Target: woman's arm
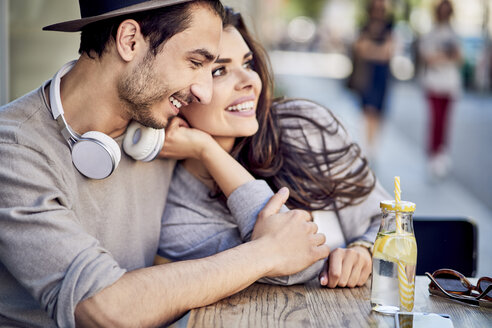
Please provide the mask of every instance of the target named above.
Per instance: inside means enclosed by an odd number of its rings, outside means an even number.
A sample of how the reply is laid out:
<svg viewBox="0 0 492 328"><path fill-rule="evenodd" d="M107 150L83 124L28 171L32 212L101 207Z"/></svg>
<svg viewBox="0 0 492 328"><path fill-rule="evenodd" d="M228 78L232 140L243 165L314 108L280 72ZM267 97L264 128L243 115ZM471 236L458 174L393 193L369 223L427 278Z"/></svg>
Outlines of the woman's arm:
<svg viewBox="0 0 492 328"><path fill-rule="evenodd" d="M169 203L164 214L161 237L159 255L175 260L193 259L211 255L250 240L257 216L260 211L274 193L264 180L255 180L251 174L205 132L189 129L184 121L174 119L170 126L171 131L177 131L171 132L172 144L167 143L168 150L160 154L168 156L171 151L176 152L171 156L176 157L177 149L181 152L187 148L182 142L190 143L192 140L201 145L194 158L201 161L227 198L227 206L230 211L232 222L226 219L228 214L222 212L217 208L218 200L213 204L195 200L195 204L184 204L179 202L180 195L173 189L183 185L185 180L171 186ZM284 285L302 283L312 279L318 275L323 265L323 261L319 261L303 271L293 275L264 279L262 282ZM186 179L183 172L178 172L178 178ZM190 238L176 238L176 236L191 235ZM195 132L197 136L204 134L199 138L191 139ZM280 211L287 212L288 208L283 206Z"/></svg>
<svg viewBox="0 0 492 328"><path fill-rule="evenodd" d="M273 193L264 180L256 180L239 187L232 193L227 202L230 212L224 212L225 208L222 203L217 200L210 201L207 188L196 180L182 167L178 166L175 172L162 222L161 237L159 248L159 255L171 260L185 260L196 259L212 255L251 240L251 236L258 214ZM317 277L323 267L323 261L319 261L305 270L293 275L262 279L261 282L283 285L302 283ZM283 210L287 211L287 207L283 206ZM185 201L192 198L193 202Z"/></svg>
<svg viewBox="0 0 492 328"><path fill-rule="evenodd" d="M196 129L189 128L188 124L180 118L175 118L170 124L166 132L166 140L165 145L160 155L164 157L181 158L190 158L194 160L190 165L203 164L228 200L227 204L240 233L241 241L249 241L257 215L273 194L269 186L262 180L257 180L207 133ZM204 242L204 238L214 237L230 239L223 235L219 237L217 230L224 228L228 224L220 217L225 213L218 213L216 208L213 212L209 211L218 205L218 199L214 207L209 201L199 209L187 207L194 207L199 205L193 204L180 204L179 196L173 198L172 194L179 191L171 189L170 204L175 202L177 206L168 206L163 220L167 226L162 228L174 229L187 223L192 227L196 227L195 232L201 226L199 235L201 235L200 242ZM170 187L176 189L193 179L182 172L180 178L182 183L174 184ZM283 206L280 212L287 212L287 208ZM175 224L173 218L179 218L180 221ZM187 196L185 191L181 197ZM200 186L195 186L194 189L200 188ZM218 224L219 220L224 224ZM196 215L200 217L195 220ZM208 192L203 191L202 195Z"/></svg>
<svg viewBox="0 0 492 328"><path fill-rule="evenodd" d="M170 123L166 131L166 140L163 149L160 154L161 157L180 159L189 158L200 161L206 168L226 197L227 197L236 189L240 186L248 182L255 180L253 176L226 151L208 134L202 131L191 128L183 119L176 117Z"/></svg>

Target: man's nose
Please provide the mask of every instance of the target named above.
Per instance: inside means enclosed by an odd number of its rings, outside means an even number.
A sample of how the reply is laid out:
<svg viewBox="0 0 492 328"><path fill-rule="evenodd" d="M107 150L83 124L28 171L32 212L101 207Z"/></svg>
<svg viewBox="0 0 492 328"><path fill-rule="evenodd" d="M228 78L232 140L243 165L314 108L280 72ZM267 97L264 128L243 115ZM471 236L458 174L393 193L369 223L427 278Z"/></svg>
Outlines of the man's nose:
<svg viewBox="0 0 492 328"><path fill-rule="evenodd" d="M208 104L211 102L213 91L213 78L211 73L207 72L206 74L202 74L201 78L198 82L191 85L191 92L198 102L202 104Z"/></svg>

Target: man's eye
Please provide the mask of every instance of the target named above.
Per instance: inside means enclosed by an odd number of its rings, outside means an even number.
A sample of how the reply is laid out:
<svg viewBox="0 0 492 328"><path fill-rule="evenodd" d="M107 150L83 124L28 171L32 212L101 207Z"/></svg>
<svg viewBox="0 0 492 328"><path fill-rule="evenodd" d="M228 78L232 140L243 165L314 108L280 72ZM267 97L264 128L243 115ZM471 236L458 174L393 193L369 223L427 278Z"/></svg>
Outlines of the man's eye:
<svg viewBox="0 0 492 328"><path fill-rule="evenodd" d="M225 68L223 67L219 67L215 69L212 72L212 76L215 77L221 76L225 74L226 72Z"/></svg>
<svg viewBox="0 0 492 328"><path fill-rule="evenodd" d="M191 62L193 65L194 66L198 68L202 67L203 65L201 62L193 60L191 60Z"/></svg>

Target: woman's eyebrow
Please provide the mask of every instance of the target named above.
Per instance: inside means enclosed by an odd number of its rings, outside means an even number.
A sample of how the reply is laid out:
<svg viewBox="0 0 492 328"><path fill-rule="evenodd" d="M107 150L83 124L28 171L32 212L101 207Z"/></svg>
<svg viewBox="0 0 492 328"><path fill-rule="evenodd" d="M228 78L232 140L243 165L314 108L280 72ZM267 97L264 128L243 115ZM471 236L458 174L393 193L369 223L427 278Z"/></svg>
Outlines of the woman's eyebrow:
<svg viewBox="0 0 492 328"><path fill-rule="evenodd" d="M215 62L216 63L230 63L232 60L229 58L220 58L220 55ZM249 57L253 55L252 51L250 51L243 56L244 59Z"/></svg>
<svg viewBox="0 0 492 328"><path fill-rule="evenodd" d="M230 63L232 60L229 58L220 58L220 57L216 59L215 63Z"/></svg>

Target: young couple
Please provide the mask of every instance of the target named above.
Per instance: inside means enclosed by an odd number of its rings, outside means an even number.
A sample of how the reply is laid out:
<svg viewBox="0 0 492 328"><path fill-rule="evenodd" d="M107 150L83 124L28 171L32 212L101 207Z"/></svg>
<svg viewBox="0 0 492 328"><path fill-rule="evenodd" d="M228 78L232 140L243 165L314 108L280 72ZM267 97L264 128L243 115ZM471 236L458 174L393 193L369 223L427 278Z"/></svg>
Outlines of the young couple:
<svg viewBox="0 0 492 328"><path fill-rule="evenodd" d="M80 58L37 89L0 108L0 296L0 326L158 326L171 321L189 309L206 305L240 291L259 279L273 279L280 283L302 282L320 271L320 261L329 257L328 266L321 271L321 285L353 286L363 284L370 272L370 254L364 246L375 237L377 205L382 193L355 144L351 143L336 119L327 110L307 101L273 101L264 57L247 33L239 17L230 12L223 29L224 9L218 0L79 0L82 18L49 26L48 30L81 31ZM154 128L166 128L165 147L159 156L182 159L172 179L174 160L138 161L119 150L131 119ZM340 235L355 247L330 250L311 218L311 212L339 222ZM90 159L79 154L109 158L109 176L101 180L88 179L83 173ZM152 266L156 252L176 260L207 257ZM169 237L162 228L176 233Z"/></svg>

